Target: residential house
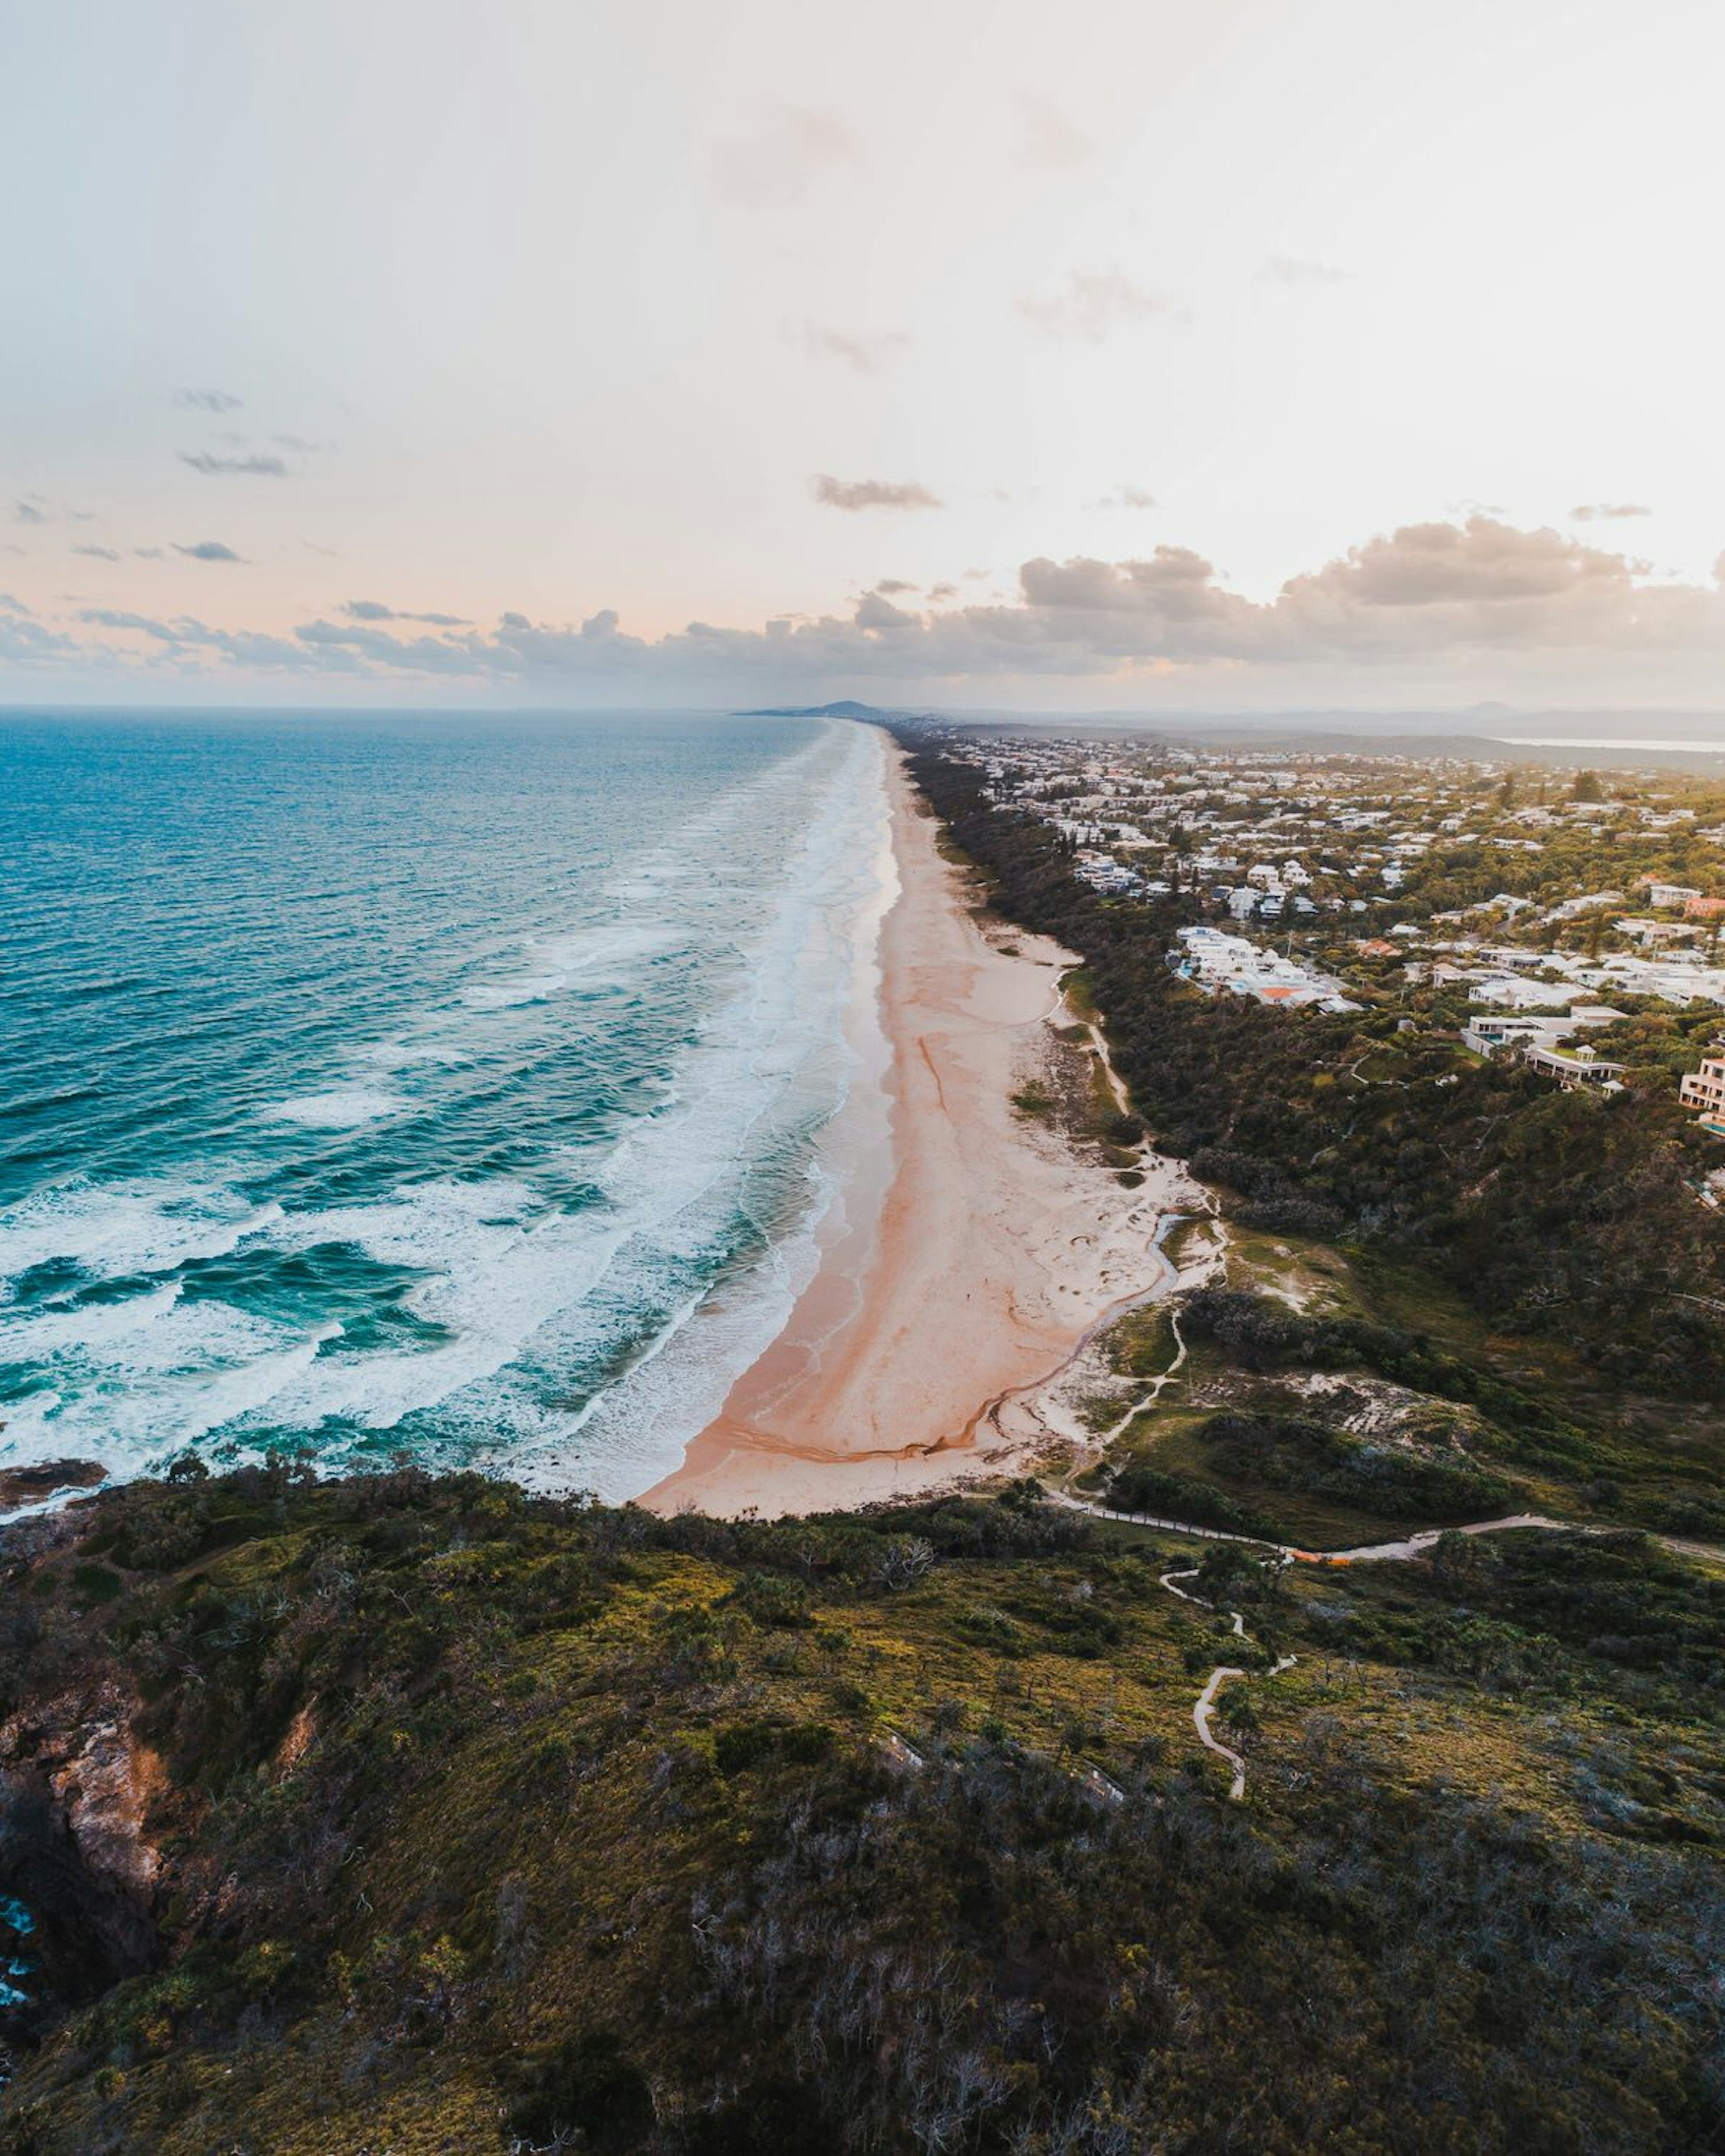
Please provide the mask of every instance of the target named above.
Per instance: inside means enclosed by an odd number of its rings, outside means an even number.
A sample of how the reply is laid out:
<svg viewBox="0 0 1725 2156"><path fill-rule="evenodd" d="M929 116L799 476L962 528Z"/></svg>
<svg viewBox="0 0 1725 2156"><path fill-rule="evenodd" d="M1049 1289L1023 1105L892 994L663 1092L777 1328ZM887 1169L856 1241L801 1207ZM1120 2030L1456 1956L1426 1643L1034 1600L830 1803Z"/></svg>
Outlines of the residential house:
<svg viewBox="0 0 1725 2156"><path fill-rule="evenodd" d="M1701 1127L1712 1135L1725 1137L1725 1043L1714 1044L1719 1052L1702 1058L1699 1071L1683 1075L1680 1089L1681 1104L1698 1112Z"/></svg>

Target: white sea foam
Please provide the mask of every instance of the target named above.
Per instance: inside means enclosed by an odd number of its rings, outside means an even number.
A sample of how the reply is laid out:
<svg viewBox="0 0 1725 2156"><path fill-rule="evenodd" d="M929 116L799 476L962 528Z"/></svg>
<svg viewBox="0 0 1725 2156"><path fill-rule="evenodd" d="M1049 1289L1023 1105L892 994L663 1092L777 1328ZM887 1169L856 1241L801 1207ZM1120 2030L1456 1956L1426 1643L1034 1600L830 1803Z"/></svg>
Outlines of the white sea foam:
<svg viewBox="0 0 1725 2156"><path fill-rule="evenodd" d="M342 1426L377 1433L435 1409L417 1442L451 1445L544 1481L593 1483L618 1496L658 1478L783 1322L815 1260L815 1233L832 1192L809 1147L844 1103L857 1065L845 1010L859 993L858 942L872 934L884 759L875 737L836 726L704 807L665 843L617 872L609 895L625 917L526 939L485 1000L465 993L388 1040L352 1052L375 1070L425 1066L426 1105L435 1106L435 1073L485 1054L489 1013L634 975L656 956L683 952L717 999L656 1075L660 1106L580 1162L603 1201L579 1210L552 1205L527 1180L426 1178L382 1198L283 1213L214 1184L76 1184L0 1214L0 1269L13 1276L49 1257L71 1258L92 1274L162 1273L247 1243L289 1254L339 1245L418 1276L405 1301L431 1339L404 1348L348 1344L335 1322L296 1326L163 1288L95 1311L18 1311L31 1358L53 1364L56 1385L8 1409L0 1459L89 1450L126 1473L203 1440L242 1446L273 1428L319 1431L326 1456L337 1456ZM361 1128L412 1105L400 1096L354 1081L277 1103L271 1120L310 1131ZM616 1351L629 1363L625 1375L584 1408L572 1404ZM762 851L783 830L787 850L762 883ZM757 1219L754 1255L739 1262L739 1222Z"/></svg>
<svg viewBox="0 0 1725 2156"><path fill-rule="evenodd" d="M576 1415L536 1412L530 1398L516 1401L514 1442L499 1450L499 1463L531 1487L584 1487L614 1502L638 1493L678 1465L689 1439L716 1416L733 1382L777 1337L815 1270L829 1213L842 1216L844 1196L817 1156L808 1166L806 1201L793 1230L773 1238L758 1263L674 1310L625 1374ZM831 977L835 1019L879 983L875 940L894 888L882 755L875 737L859 736L862 753L849 767L809 834L806 853L859 865L841 907L836 955L845 963L846 978ZM797 978L798 969L787 964L783 909L780 936L760 952L752 988L712 1029L714 1035L783 1043L786 1014L773 988ZM888 1055L871 1005L860 1023L853 1012L831 1115L845 1108L847 1081L860 1063L878 1081ZM863 1144L886 1142L885 1098L871 1091L866 1101ZM614 1188L624 1180L647 1134L637 1132L620 1149L609 1174ZM832 891L815 886L813 902L830 905ZM698 1097L691 1120L698 1127L707 1101Z"/></svg>
<svg viewBox="0 0 1725 2156"><path fill-rule="evenodd" d="M414 1315L446 1336L432 1348L326 1354L270 1404L272 1414L311 1425L331 1417L386 1431L413 1414L468 1399L512 1455L519 1440L542 1445L545 1417L530 1406L531 1386L511 1385L506 1402L494 1382L531 1346L556 1361L559 1342L539 1337L608 1287L624 1303L651 1301L655 1277L703 1258L734 1217L756 1152L782 1131L785 1143L827 1119L842 1101L850 1063L840 1024L857 916L868 898L874 865L868 849L845 844L860 818L885 813L864 782L879 786L879 750L869 737L853 737L757 947L737 993L710 1016L675 1074L675 1102L634 1124L596 1170L605 1206L573 1214L545 1209L518 1183L429 1184L403 1189L390 1201L291 1217L275 1238L289 1248L345 1243L380 1262L424 1273L407 1299ZM642 1395L639 1409L606 1401L605 1429L660 1430L654 1458L678 1450L733 1376L772 1337L791 1306L788 1254L770 1246L752 1285L732 1282L724 1306L727 1349L703 1370L680 1353L659 1370L651 1354L638 1360L622 1389ZM807 1183L802 1226L811 1235L825 1197L817 1177ZM641 1276L638 1299L611 1276L627 1265ZM720 1320L704 1321L701 1343L718 1349ZM799 1276L812 1268L812 1241L795 1260ZM693 1301L671 1318L670 1332L691 1322ZM559 1428L570 1435L586 1417L566 1412Z"/></svg>
<svg viewBox="0 0 1725 2156"><path fill-rule="evenodd" d="M13 1315L0 1306L0 1362L23 1361L49 1358L74 1348L91 1348L116 1342L167 1316L176 1306L182 1291L177 1281L155 1291L114 1301L93 1303L67 1309L52 1307L27 1315Z"/></svg>
<svg viewBox="0 0 1725 2156"><path fill-rule="evenodd" d="M470 1066L475 1059L473 1049L434 1040L418 1041L398 1039L367 1045L355 1051L355 1058L390 1071L415 1068L456 1069Z"/></svg>
<svg viewBox="0 0 1725 2156"><path fill-rule="evenodd" d="M478 1010L510 1009L546 1002L567 986L567 977L561 973L526 974L474 984L463 990L462 1001L470 1008Z"/></svg>
<svg viewBox="0 0 1725 2156"><path fill-rule="evenodd" d="M273 1104L264 1111L268 1121L293 1124L309 1129L334 1131L358 1128L402 1113L412 1105L404 1096L377 1090L353 1087L299 1096Z"/></svg>
<svg viewBox="0 0 1725 2156"><path fill-rule="evenodd" d="M280 1219L282 1208L274 1202L259 1207L225 1185L138 1178L102 1184L80 1178L0 1209L0 1280L14 1281L34 1267L58 1260L75 1264L92 1275L110 1278L165 1272L185 1263L226 1255Z"/></svg>
<svg viewBox="0 0 1725 2156"><path fill-rule="evenodd" d="M7 1407L0 1460L27 1462L61 1454L101 1458L115 1475L132 1475L157 1466L182 1449L259 1412L314 1361L325 1342L339 1336L340 1326L329 1321L303 1332L216 1301L180 1301L146 1327L105 1342L100 1389L40 1391Z"/></svg>

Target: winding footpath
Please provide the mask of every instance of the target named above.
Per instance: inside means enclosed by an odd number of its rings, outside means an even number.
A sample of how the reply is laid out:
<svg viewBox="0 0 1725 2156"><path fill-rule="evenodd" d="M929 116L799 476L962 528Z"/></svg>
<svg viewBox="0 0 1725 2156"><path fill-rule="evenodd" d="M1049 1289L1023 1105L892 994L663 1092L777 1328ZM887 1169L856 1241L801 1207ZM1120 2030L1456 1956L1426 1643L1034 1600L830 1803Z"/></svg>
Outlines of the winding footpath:
<svg viewBox="0 0 1725 2156"><path fill-rule="evenodd" d="M1281 1564L1345 1565L1359 1563L1414 1561L1425 1557L1445 1532L1472 1536L1515 1531L1555 1532L1596 1536L1615 1531L1609 1526L1571 1522L1535 1513L1519 1513L1455 1527L1420 1529L1403 1537L1338 1551L1318 1552L1171 1518L1121 1511L1076 1494L1069 1486L1083 1465L1081 1453L1060 1486L1045 1489L1051 1502L1096 1517L1142 1525L1204 1540L1236 1543L1262 1552ZM1240 1800L1245 1789L1245 1763L1240 1753L1215 1738L1210 1725L1222 1687L1250 1674L1238 1666L1219 1665L1212 1671L1194 1708L1194 1726L1203 1746L1227 1762L1231 1770L1230 1798ZM1129 1092L1115 1065L1098 1020L1074 1009L1067 995L1068 973L1058 977L1050 1020L1061 1014L1086 1032L1114 1104L1122 1115L1132 1113ZM1159 1300L1178 1284L1179 1271L1161 1248L1163 1238L1183 1214L1163 1214L1153 1235L1151 1251L1163 1260L1163 1277L1107 1313L1090 1329L1065 1368L1126 1311ZM1166 1386L1177 1381L1189 1356L1177 1307L1169 1311L1175 1353L1170 1362L1111 1427L1101 1434L1099 1450L1122 1436L1136 1418L1156 1406ZM1676 1554L1725 1563L1725 1548L1654 1533L1651 1538ZM1160 1575L1166 1590L1197 1607L1213 1608L1175 1583L1196 1577L1196 1567ZM1206 1193L1219 1254L1225 1253L1229 1239L1217 1199ZM1234 1637L1249 1639L1240 1612L1227 1611ZM1280 1657L1266 1675L1277 1676L1295 1665L1296 1656ZM992 1418L1008 1395L1001 1395L983 1411ZM1132 1148L1142 1155L1149 1149L1147 1136ZM1374 1083L1353 1072L1363 1086Z"/></svg>
<svg viewBox="0 0 1725 2156"><path fill-rule="evenodd" d="M1241 1754L1214 1737L1210 1725L1221 1686L1230 1681L1244 1679L1250 1673L1237 1666L1219 1665L1212 1671L1194 1709L1193 1717L1197 1735L1204 1747L1223 1758L1230 1767L1232 1776L1229 1794L1234 1801L1244 1799L1246 1784L1245 1761ZM1212 1609L1215 1607L1175 1584L1176 1581L1196 1578L1198 1568L1172 1571L1160 1576L1160 1584L1170 1593L1196 1607ZM1250 1640L1240 1612L1230 1610L1224 1613L1230 1619L1232 1635L1243 1640ZM1277 1676L1295 1666L1297 1657L1291 1654L1280 1657L1266 1675Z"/></svg>
<svg viewBox="0 0 1725 2156"><path fill-rule="evenodd" d="M1627 1531L1624 1523L1579 1523L1533 1513L1513 1514L1482 1522L1422 1529L1400 1539L1334 1551L1314 1551L1235 1531L1219 1530L1168 1517L1117 1509L1077 1496L1066 1488L1047 1489L1050 1501L1100 1518L1149 1527L1204 1540L1236 1543L1274 1554L1285 1561L1324 1566L1341 1566L1358 1563L1408 1561L1425 1557L1444 1533L1474 1536L1522 1530L1553 1532L1594 1537ZM1651 1540L1675 1553L1725 1563L1725 1548L1645 1530Z"/></svg>

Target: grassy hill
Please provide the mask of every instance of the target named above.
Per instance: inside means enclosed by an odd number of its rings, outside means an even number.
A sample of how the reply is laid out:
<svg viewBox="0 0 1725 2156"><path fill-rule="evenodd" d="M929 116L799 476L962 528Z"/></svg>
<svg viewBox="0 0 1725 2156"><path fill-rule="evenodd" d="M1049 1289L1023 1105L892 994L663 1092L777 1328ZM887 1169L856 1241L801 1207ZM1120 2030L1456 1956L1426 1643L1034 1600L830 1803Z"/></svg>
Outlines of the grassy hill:
<svg viewBox="0 0 1725 2156"><path fill-rule="evenodd" d="M300 2156L563 2148L722 2156L779 2150L922 2152L1694 2150L1725 2145L1717 1984L1725 1816L1725 1579L1632 1534L1445 1542L1426 1563L1275 1573L1244 1553L1093 1524L1018 1486L1001 1496L786 1524L670 1521L409 1471L320 1486L284 1466L108 1492L0 1540L0 1896L28 1902L0 2136L5 2155ZM1245 1801L1195 1739L1192 1704L1219 1661L1245 1667L1219 1718L1248 1763ZM1160 1575L1198 1564L1184 1602Z"/></svg>

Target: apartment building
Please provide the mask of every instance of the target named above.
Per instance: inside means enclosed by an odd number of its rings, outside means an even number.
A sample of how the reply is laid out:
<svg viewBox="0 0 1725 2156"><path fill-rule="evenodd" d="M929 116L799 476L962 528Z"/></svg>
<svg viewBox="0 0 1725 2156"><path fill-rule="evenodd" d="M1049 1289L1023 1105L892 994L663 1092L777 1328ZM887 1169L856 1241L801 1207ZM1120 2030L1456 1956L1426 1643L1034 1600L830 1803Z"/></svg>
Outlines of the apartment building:
<svg viewBox="0 0 1725 2156"><path fill-rule="evenodd" d="M1699 1071L1683 1075L1679 1096L1683 1105L1698 1112L1701 1127L1712 1135L1725 1136L1725 1043L1714 1044L1719 1053L1702 1058Z"/></svg>

